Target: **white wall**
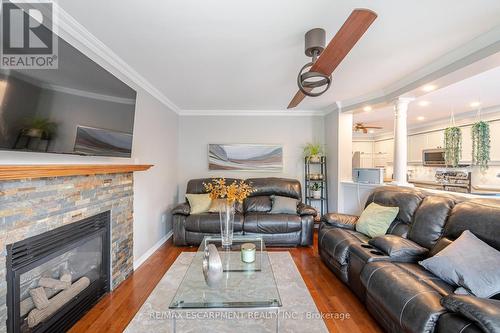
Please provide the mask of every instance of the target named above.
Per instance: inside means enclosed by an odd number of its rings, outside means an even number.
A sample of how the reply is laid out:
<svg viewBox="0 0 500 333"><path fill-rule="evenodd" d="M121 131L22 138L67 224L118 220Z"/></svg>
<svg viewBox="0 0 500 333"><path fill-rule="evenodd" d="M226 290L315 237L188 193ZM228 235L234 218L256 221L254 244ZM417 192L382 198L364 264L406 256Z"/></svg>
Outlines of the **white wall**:
<svg viewBox="0 0 500 333"><path fill-rule="evenodd" d="M302 150L304 145L309 142L324 142L324 117L320 116L180 116L179 126L179 199L183 200L188 179L207 177L235 177L240 178L272 176L294 178L303 182L304 171ZM233 171L208 171L208 143L246 143L269 144L282 144L284 148L284 167L282 172L255 172Z"/></svg>

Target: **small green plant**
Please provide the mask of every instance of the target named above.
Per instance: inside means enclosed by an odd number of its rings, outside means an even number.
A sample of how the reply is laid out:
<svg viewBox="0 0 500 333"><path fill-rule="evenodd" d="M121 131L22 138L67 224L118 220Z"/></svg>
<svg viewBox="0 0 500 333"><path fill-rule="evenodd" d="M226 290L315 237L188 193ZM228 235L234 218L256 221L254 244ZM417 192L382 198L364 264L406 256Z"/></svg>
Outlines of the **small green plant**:
<svg viewBox="0 0 500 333"><path fill-rule="evenodd" d="M453 167L457 167L461 158L462 148L462 137L461 128L454 126L445 129L444 135L445 159L447 165Z"/></svg>
<svg viewBox="0 0 500 333"><path fill-rule="evenodd" d="M306 144L303 150L304 155L307 159L318 158L324 155L324 152L322 144L318 143L310 143Z"/></svg>
<svg viewBox="0 0 500 333"><path fill-rule="evenodd" d="M479 121L473 125L471 133L472 137L472 164L480 167L480 171L483 172L488 169L488 163L490 160L490 131L489 124L484 121Z"/></svg>
<svg viewBox="0 0 500 333"><path fill-rule="evenodd" d="M309 187L310 190L313 191L320 191L322 188L322 184L320 183L314 182L316 183L312 183Z"/></svg>
<svg viewBox="0 0 500 333"><path fill-rule="evenodd" d="M27 119L25 123L25 128L24 130L27 135L43 137L50 137L55 134L57 128L57 124L51 121L47 118L39 117L35 116L35 117Z"/></svg>

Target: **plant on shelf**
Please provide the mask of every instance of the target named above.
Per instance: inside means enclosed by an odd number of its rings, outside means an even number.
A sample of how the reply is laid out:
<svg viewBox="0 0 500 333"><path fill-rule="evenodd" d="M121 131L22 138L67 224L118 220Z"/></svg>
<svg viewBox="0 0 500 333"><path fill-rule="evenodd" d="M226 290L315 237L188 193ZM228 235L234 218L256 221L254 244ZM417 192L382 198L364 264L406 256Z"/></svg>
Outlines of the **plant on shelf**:
<svg viewBox="0 0 500 333"><path fill-rule="evenodd" d="M324 154L323 146L319 143L309 143L307 144L306 144L303 150L304 154L304 156L309 162L314 163L319 163L321 160L321 158Z"/></svg>
<svg viewBox="0 0 500 333"><path fill-rule="evenodd" d="M489 124L484 121L477 121L472 127L471 136L472 134L472 164L480 167L481 172L485 172L488 168L488 163L490 160L490 131Z"/></svg>
<svg viewBox="0 0 500 333"><path fill-rule="evenodd" d="M313 182L309 187L309 188L311 192L311 196L315 199L319 199L321 198L321 194L322 184L317 182Z"/></svg>
<svg viewBox="0 0 500 333"><path fill-rule="evenodd" d="M452 126L445 129L444 135L445 159L447 166L453 167L457 167L461 158L462 148L462 137L461 128L454 126Z"/></svg>
<svg viewBox="0 0 500 333"><path fill-rule="evenodd" d="M55 134L57 128L57 124L51 121L47 118L35 116L30 118L25 121L25 126L23 130L23 134L35 138L41 138L48 139Z"/></svg>

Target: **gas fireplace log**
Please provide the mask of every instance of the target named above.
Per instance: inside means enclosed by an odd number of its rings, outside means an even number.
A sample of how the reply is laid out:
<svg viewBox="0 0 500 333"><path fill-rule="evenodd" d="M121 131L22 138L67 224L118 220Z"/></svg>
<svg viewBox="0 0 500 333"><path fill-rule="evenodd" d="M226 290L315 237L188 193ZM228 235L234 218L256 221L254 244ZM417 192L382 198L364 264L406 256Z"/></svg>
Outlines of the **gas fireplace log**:
<svg viewBox="0 0 500 333"><path fill-rule="evenodd" d="M32 328L51 316L56 312L63 306L70 301L81 292L90 285L90 279L86 277L82 277L68 288L62 291L58 294L49 300L49 306L41 310L35 308L29 313L28 318L28 326Z"/></svg>
<svg viewBox="0 0 500 333"><path fill-rule="evenodd" d="M71 285L71 280L70 282L66 282L51 278L43 277L39 279L38 285L43 287L50 288L58 290L68 289Z"/></svg>
<svg viewBox="0 0 500 333"><path fill-rule="evenodd" d="M30 310L34 309L35 307L33 300L30 296L20 302L20 316L23 317L30 312ZM44 288L46 294L49 299L55 295L61 290L57 290L49 288Z"/></svg>

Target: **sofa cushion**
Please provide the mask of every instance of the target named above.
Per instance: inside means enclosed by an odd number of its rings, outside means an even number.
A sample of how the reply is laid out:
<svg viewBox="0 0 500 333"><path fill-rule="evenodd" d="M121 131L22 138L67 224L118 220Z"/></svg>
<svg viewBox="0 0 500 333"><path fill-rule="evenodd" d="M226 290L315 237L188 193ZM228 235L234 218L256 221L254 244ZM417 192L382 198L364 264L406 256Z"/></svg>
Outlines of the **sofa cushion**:
<svg viewBox="0 0 500 333"><path fill-rule="evenodd" d="M425 260L419 263L424 267L447 282L454 285L463 287L475 296L488 298L500 293L500 252L483 242L466 229L459 238L436 255Z"/></svg>
<svg viewBox="0 0 500 333"><path fill-rule="evenodd" d="M430 250L436 243L442 235L445 224L452 209L456 201L452 197L440 196L429 196L424 198L420 206L416 211L414 217L410 230L408 234L408 238L418 244Z"/></svg>
<svg viewBox="0 0 500 333"><path fill-rule="evenodd" d="M348 249L354 244L360 244L367 243L369 239L366 235L353 230L343 229L332 227L324 227L319 231L318 240L319 245L322 249L322 251L326 253L341 265L346 265L348 262Z"/></svg>
<svg viewBox="0 0 500 333"><path fill-rule="evenodd" d="M500 250L500 200L492 199L473 199L456 204L452 211L444 230L444 237L454 240L458 238L464 230L469 230L477 237L498 250Z"/></svg>
<svg viewBox="0 0 500 333"><path fill-rule="evenodd" d="M399 210L399 207L390 207L379 205L375 203L370 203L365 209L357 221L355 227L357 231L362 233L370 237L374 237L379 236L385 234L397 215Z"/></svg>
<svg viewBox="0 0 500 333"><path fill-rule="evenodd" d="M272 208L272 202L270 196L252 196L254 197L249 197L244 200L244 211L247 212L269 212Z"/></svg>
<svg viewBox="0 0 500 333"><path fill-rule="evenodd" d="M297 210L298 200L296 199L281 196L273 195L271 198L272 204L272 208L270 212L268 213L273 214L292 214L297 215Z"/></svg>
<svg viewBox="0 0 500 333"><path fill-rule="evenodd" d="M207 193L207 192L203 184L207 184L212 182L214 178L201 178L199 179L193 179L189 180L187 184L186 193L196 194L200 194ZM235 181L240 181L240 179L229 178L225 178L226 182L226 184L230 184L234 182Z"/></svg>
<svg viewBox="0 0 500 333"><path fill-rule="evenodd" d="M373 262L366 265L363 269L361 278L362 282L366 288L366 301L368 309L383 326L387 331L414 332L433 332L441 314L445 312L444 307L440 304L441 294L435 289L429 285L424 281L420 281L415 275L393 263L387 262Z"/></svg>
<svg viewBox="0 0 500 333"><path fill-rule="evenodd" d="M285 233L289 233L299 231L302 229L302 224L300 216L296 215L284 214L249 213L246 213L245 217L243 229L245 232L262 234Z"/></svg>
<svg viewBox="0 0 500 333"><path fill-rule="evenodd" d="M203 233L209 233L220 234L221 230L220 223L220 218L218 213L203 213L201 214L192 214L186 217L185 226L185 230L187 231ZM242 231L243 221L243 215L239 213L236 213L234 219L234 231L237 232Z"/></svg>
<svg viewBox="0 0 500 333"><path fill-rule="evenodd" d="M393 235L384 235L373 238L368 243L380 250L391 258L391 261L415 262L424 258L424 256L428 253L428 249L424 248L412 241L399 236Z"/></svg>
<svg viewBox="0 0 500 333"><path fill-rule="evenodd" d="M500 301L496 300L487 299L471 296L465 296L451 295L442 299L441 302L447 309L453 312L459 313L474 322L486 332L491 333L495 333L500 332Z"/></svg>
<svg viewBox="0 0 500 333"><path fill-rule="evenodd" d="M374 202L380 205L392 207L398 207L399 211L396 219L406 224L410 224L412 222L413 216L425 195L422 191L416 189L391 186L383 186L374 190L368 198L366 202L366 206L373 202Z"/></svg>
<svg viewBox="0 0 500 333"><path fill-rule="evenodd" d="M276 195L288 197L296 199L301 200L301 185L299 181L294 179L279 178L273 177L267 177L265 178L255 178L247 179L247 183L251 185L254 191L250 196L267 196Z"/></svg>

